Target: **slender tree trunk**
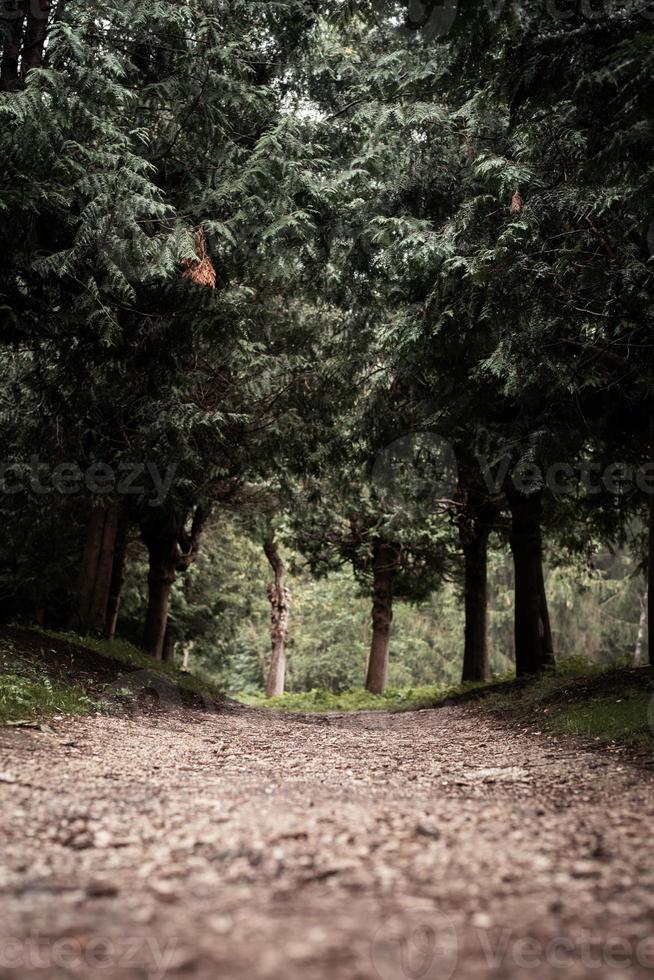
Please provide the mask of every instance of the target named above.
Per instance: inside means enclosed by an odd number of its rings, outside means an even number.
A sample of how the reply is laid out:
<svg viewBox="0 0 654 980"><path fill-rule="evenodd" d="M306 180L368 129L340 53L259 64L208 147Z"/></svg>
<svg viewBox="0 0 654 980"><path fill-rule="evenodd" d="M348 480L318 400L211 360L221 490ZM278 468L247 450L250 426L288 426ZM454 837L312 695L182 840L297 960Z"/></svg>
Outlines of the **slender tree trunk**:
<svg viewBox="0 0 654 980"><path fill-rule="evenodd" d="M119 517L114 551L112 572L107 605L105 633L109 640L115 638L127 557L129 528L127 520L122 513Z"/></svg>
<svg viewBox="0 0 654 980"><path fill-rule="evenodd" d="M44 49L48 28L48 20L50 12L51 0L29 0L27 22L24 39L21 66L21 72L24 78L30 70L42 66Z"/></svg>
<svg viewBox="0 0 654 980"><path fill-rule="evenodd" d="M550 618L544 579L542 556L539 568L540 615L541 623L541 638L542 644L541 651L542 667L554 668L556 664Z"/></svg>
<svg viewBox="0 0 654 980"><path fill-rule="evenodd" d="M266 697L275 697L284 693L286 660L285 651L289 623L290 593L285 584L285 568L275 538L271 536L264 541L264 551L274 573L274 581L268 584L267 591L271 607L271 639L272 657L266 685Z"/></svg>
<svg viewBox="0 0 654 980"><path fill-rule="evenodd" d="M64 19L68 2L68 0L57 0L57 4L51 19L52 26L61 23Z"/></svg>
<svg viewBox="0 0 654 980"><path fill-rule="evenodd" d="M643 647L643 643L645 635L645 631L648 621L648 616L647 612L648 604L648 593L646 592L639 596L640 606L640 610L639 623L634 653L634 663L638 664L642 662Z"/></svg>
<svg viewBox="0 0 654 980"><path fill-rule="evenodd" d="M654 666L654 495L650 490L649 497L649 516L648 527L649 539L648 548L647 617L648 627L647 631L648 641L648 661L650 666ZM649 428L649 442L650 466L654 468L654 408L650 413Z"/></svg>
<svg viewBox="0 0 654 980"><path fill-rule="evenodd" d="M390 545L376 540L373 546L373 578L372 639L365 686L368 691L374 694L382 694L387 683L389 650L392 620L393 584L397 561L397 550Z"/></svg>
<svg viewBox="0 0 654 980"><path fill-rule="evenodd" d="M19 60L23 29L25 19L24 0L17 0L12 11L7 10L3 17L9 21L6 40L2 53L2 61L0 67L0 91L10 91L17 88L19 83Z"/></svg>
<svg viewBox="0 0 654 980"><path fill-rule="evenodd" d="M540 674L543 662L541 580L542 547L540 526L541 504L540 494L524 495L511 491L508 495L512 518L511 547L513 555L515 582L515 655L517 676Z"/></svg>
<svg viewBox="0 0 654 980"><path fill-rule="evenodd" d="M162 649L162 661L169 663L174 663L175 638L175 632L169 620L166 627Z"/></svg>
<svg viewBox="0 0 654 980"><path fill-rule="evenodd" d="M105 626L117 525L117 505L111 504L92 509L87 522L85 544L81 566L78 603L70 622L71 628L83 634L92 629L102 632Z"/></svg>
<svg viewBox="0 0 654 980"><path fill-rule="evenodd" d="M486 681L490 679L490 670L487 635L487 551L489 527L476 527L463 541L465 583L464 588L465 625L462 681Z"/></svg>
<svg viewBox="0 0 654 980"><path fill-rule="evenodd" d="M110 587L111 583L118 519L118 504L110 504L105 509L101 543L99 553L92 599L89 611L89 625L91 629L101 634L105 630Z"/></svg>
<svg viewBox="0 0 654 980"><path fill-rule="evenodd" d="M163 657L163 647L167 624L169 599L171 589L176 577L176 565L174 551L172 546L167 553L156 550L150 552L148 580L148 603L144 629L143 648L156 660L161 661Z"/></svg>
<svg viewBox="0 0 654 980"><path fill-rule="evenodd" d="M81 562L77 605L72 614L70 622L70 628L80 632L87 632L89 617L95 583L95 577L98 564L103 535L105 515L104 508L94 507L91 511L87 521L84 548Z"/></svg>

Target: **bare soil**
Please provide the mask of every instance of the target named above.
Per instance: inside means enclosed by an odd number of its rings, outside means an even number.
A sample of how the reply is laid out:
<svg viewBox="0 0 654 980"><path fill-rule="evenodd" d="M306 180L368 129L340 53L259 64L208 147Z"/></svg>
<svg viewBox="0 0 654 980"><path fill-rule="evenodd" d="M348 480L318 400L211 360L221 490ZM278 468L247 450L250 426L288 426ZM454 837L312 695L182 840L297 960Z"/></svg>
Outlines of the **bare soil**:
<svg viewBox="0 0 654 980"><path fill-rule="evenodd" d="M147 715L54 719L49 730L0 729L0 978L211 978L446 980L450 977L597 977L613 979L654 974L654 866L652 860L653 777L650 769L631 763L622 751L595 750L539 732L513 728L483 714L475 704L401 714L367 713L339 716L293 716L226 706L212 713L177 706Z"/></svg>

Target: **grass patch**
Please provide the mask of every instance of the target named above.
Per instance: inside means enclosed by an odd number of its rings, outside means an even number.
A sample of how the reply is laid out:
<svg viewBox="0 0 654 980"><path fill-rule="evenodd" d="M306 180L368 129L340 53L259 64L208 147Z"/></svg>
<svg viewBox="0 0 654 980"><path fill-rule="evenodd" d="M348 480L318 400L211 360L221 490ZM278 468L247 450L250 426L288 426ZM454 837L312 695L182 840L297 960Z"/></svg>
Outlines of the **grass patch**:
<svg viewBox="0 0 654 980"><path fill-rule="evenodd" d="M86 650L92 650L108 659L119 661L127 666L135 668L156 666L162 670L169 669L169 664L156 663L141 650L129 643L120 639L109 640L90 635L82 636L72 632L59 632L48 630L35 629L34 632L46 637L61 641Z"/></svg>
<svg viewBox="0 0 654 980"><path fill-rule="evenodd" d="M0 631L0 724L38 719L56 714L123 713L129 706L142 710L170 707L214 708L224 697L224 691L209 678L181 672L175 665L155 662L142 651L122 640L110 641L91 636L83 637L74 634L22 628L7 628Z"/></svg>
<svg viewBox="0 0 654 980"><path fill-rule="evenodd" d="M574 658L568 662L562 661L555 674L514 685L496 694L491 692L484 700L484 707L493 712L508 714L516 720L561 734L572 734L611 740L651 742L653 734L650 724L651 706L654 702L654 672L646 667L600 667Z"/></svg>
<svg viewBox="0 0 654 980"><path fill-rule="evenodd" d="M204 700L219 701L224 699L225 693L223 688L201 671L193 672L182 672L175 664L156 661L142 650L124 640L118 638L110 640L90 635L80 636L74 633L46 631L39 631L44 636L59 640L86 650L91 650L110 661L117 661L131 670L146 670L160 675L173 683L179 690Z"/></svg>
<svg viewBox="0 0 654 980"><path fill-rule="evenodd" d="M0 724L46 717L56 714L88 714L99 709L101 705L86 693L81 685L51 678L43 667L22 656L11 641L3 639L0 643Z"/></svg>
<svg viewBox="0 0 654 980"><path fill-rule="evenodd" d="M242 703L292 712L315 713L372 710L411 710L440 707L447 702L475 701L479 710L533 727L561 734L582 735L601 739L645 742L651 745L653 735L649 718L654 722L654 672L648 668L618 665L600 666L582 657L571 657L558 662L556 673L546 674L539 678L518 680L508 676L496 678L488 684L420 687L399 690L391 688L378 697L360 689L337 694L319 690L302 693L291 693L269 700L262 694L240 694L236 696Z"/></svg>
<svg viewBox="0 0 654 980"><path fill-rule="evenodd" d="M566 706L557 706L550 719L550 726L555 732L597 736L603 736L614 739L620 739L636 737L653 737L648 721L651 695L641 692L622 692L623 697L618 699L608 697L595 699L588 704Z"/></svg>
<svg viewBox="0 0 654 980"><path fill-rule="evenodd" d="M388 688L382 695L372 695L364 689L357 689L337 694L317 689L307 692L288 693L275 698L268 698L263 694L235 694L236 699L249 705L303 713L341 712L371 710L414 710L439 706L448 700L475 690L489 686L481 684L467 684L456 686L421 686L413 688L399 689Z"/></svg>

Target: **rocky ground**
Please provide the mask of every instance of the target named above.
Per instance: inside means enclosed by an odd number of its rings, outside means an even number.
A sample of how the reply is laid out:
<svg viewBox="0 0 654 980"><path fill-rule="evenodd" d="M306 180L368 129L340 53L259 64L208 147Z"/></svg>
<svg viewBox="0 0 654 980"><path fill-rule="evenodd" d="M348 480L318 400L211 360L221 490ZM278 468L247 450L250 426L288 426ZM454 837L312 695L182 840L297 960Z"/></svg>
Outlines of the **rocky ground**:
<svg viewBox="0 0 654 980"><path fill-rule="evenodd" d="M0 978L218 978L446 980L451 977L633 977L654 975L654 865L652 859L654 777L645 767L632 765L623 752L599 749L491 720L474 704L413 713L299 717L233 707L204 712L179 706L149 714L56 719L43 729L0 729Z"/></svg>

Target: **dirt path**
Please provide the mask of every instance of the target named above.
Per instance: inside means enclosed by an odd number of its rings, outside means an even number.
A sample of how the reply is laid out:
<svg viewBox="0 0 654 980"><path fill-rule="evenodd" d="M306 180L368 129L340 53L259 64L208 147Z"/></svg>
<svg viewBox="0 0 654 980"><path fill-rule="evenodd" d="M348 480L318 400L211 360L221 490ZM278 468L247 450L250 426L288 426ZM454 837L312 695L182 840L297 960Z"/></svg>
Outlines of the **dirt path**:
<svg viewBox="0 0 654 980"><path fill-rule="evenodd" d="M652 857L654 778L617 755L582 750L539 733L508 730L470 706L403 714L364 714L303 720L242 709L211 714L179 709L156 717L64 719L53 722L54 732L0 729L0 978L96 978L194 977L226 980L378 978L384 980L549 976L617 978L654 975L654 864Z"/></svg>

